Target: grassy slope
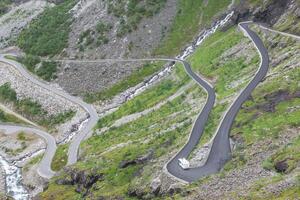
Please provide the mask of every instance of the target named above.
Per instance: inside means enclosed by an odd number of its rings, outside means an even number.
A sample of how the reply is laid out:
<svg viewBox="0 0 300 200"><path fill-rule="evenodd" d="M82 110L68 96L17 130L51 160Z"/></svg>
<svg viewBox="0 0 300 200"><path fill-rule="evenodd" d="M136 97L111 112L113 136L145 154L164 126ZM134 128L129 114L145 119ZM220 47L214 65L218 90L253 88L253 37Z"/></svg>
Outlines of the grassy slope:
<svg viewBox="0 0 300 200"><path fill-rule="evenodd" d="M71 21L72 18L70 13L67 12L75 5L76 1L74 0L67 0L60 4L51 8L48 8L35 20L25 29L21 33L19 37L17 42L18 46L28 54L43 56L52 56L60 53L67 44Z"/></svg>
<svg viewBox="0 0 300 200"><path fill-rule="evenodd" d="M22 120L18 118L14 115L6 113L0 109L0 122L8 123L9 122L16 124L28 124Z"/></svg>
<svg viewBox="0 0 300 200"><path fill-rule="evenodd" d="M158 110L144 116L135 121L131 122L120 127L111 129L100 136L95 136L83 143L82 147L84 152L83 161L76 164L76 168L88 170L95 169L100 173L105 173L105 180L96 184L101 189L93 191L94 194L100 194L104 196L125 196L129 188L136 187L146 187L151 180L154 172L162 167L161 164L155 165L136 165L123 169L118 167L122 160L129 160L145 154L151 149L155 149L155 159L163 158L166 153L183 145L186 138L190 130L192 123L189 119L191 115L190 113L192 109L184 103L187 99L191 100L204 92L198 87L187 90L186 94L165 105ZM178 64L176 70L177 79L173 80L167 79L123 105L119 110L103 119L99 119L98 127L102 127L111 124L117 119L123 116L149 108L174 93L179 87L188 82L189 78ZM168 130L174 123L178 123L186 121L186 125L173 131L169 131L161 136L155 136L159 131ZM224 33L215 34L220 38L227 38L223 36L235 34L238 38L235 44L239 42L241 38L240 33L234 33L234 29ZM123 144L129 141L133 143L103 154L108 149L118 144ZM58 187L52 182L49 189L43 194L48 197ZM236 60L237 64L231 73L238 73L240 61ZM142 174L138 177L135 177L135 173L143 168ZM229 39L226 46L229 48L233 45ZM194 91L192 96L186 97L191 91ZM197 115L197 111L193 109L193 116ZM221 76L225 69L218 72ZM224 79L220 79L220 84L224 83ZM182 111L183 113L175 115L174 114ZM165 146L166 143L169 144L171 139L171 144ZM70 191L75 188L69 187ZM232 64L232 60L227 62ZM231 64L225 68L230 68ZM140 141L148 141L145 143ZM227 76L226 73L222 76Z"/></svg>
<svg viewBox="0 0 300 200"><path fill-rule="evenodd" d="M235 138L241 138L242 143L233 153L233 159L228 162L224 168L224 171L219 174L220 179L232 170L241 169L252 159L251 149L252 145L269 139L273 140L274 144L269 143L265 146L261 147L261 151L266 151L271 148L275 144L279 134L284 134L285 130L290 128L293 129L300 127L300 109L295 109L300 103L299 98L287 100L276 105L274 112L268 112L256 107L258 105L270 105L265 96L280 91L287 91L291 94L300 90L298 82L300 78L300 67L284 69L291 63L294 63L298 53L296 53L296 57L292 56L282 62L274 66L269 69L269 74L280 74L273 78L269 78L259 85L254 91L252 95L252 99L245 102L238 114L230 134ZM267 186L288 178L291 175L295 178L299 177L299 168L295 169L297 165L299 166L300 159L299 150L299 137L289 142L287 146L282 146L278 148L273 155L266 160L261 161L262 167L269 170L274 170L274 165L276 161L280 161L288 159L288 169L286 173L276 173L275 176L264 179L260 179L256 182L252 184L252 190L246 191L246 196L239 197L231 196L227 198L240 199L287 199L299 196L299 190L300 182L287 188L275 195L264 191ZM275 37L277 40L281 38L281 43L286 43L288 48L281 48L279 49L275 47L271 48L271 43L267 42L272 39L267 35L260 34L269 50L269 52L273 59L288 52L291 55L300 50L299 44L289 38L280 36ZM205 179L192 186L190 190L196 190L201 185L206 185L209 179ZM178 195L180 200L180 195Z"/></svg>
<svg viewBox="0 0 300 200"><path fill-rule="evenodd" d="M166 104L158 110L144 116L135 121L131 122L120 127L111 129L100 136L94 136L82 144L83 160L75 165L76 168L89 171L94 170L100 173L104 173L105 177L103 181L97 182L95 186L90 191L96 196L102 195L108 197L127 196L128 188L141 178L143 180L149 180L152 175L153 168L161 168L161 164L152 165L152 169L147 165L142 164L130 166L120 170L119 165L122 160L127 160L134 159L145 154L153 149L155 160L163 157L166 153L171 151L182 145L185 140L181 140L188 135L192 122L189 118L196 115L199 107L192 109L189 100L202 98L199 86L188 89L185 94ZM156 102L155 96L151 95L158 87L153 87L140 96L147 96L149 104ZM56 192L58 186L52 181L48 190L42 195L46 200L50 195ZM175 81L160 82L163 89L167 85L171 84L165 92L172 91L178 87ZM111 147L129 142L130 140L131 144L103 153ZM167 130L168 128L180 123L184 124L173 130ZM75 188L69 185L68 190L69 197L76 194L70 192ZM181 69L176 72L177 76L182 76L184 72L180 66ZM144 172L138 177L134 175L143 168ZM115 115L121 114L123 110L118 110ZM136 105L131 102L128 102L127 105ZM158 133L165 130L167 131L159 135ZM166 93L170 95L173 93ZM97 190L95 188L102 188Z"/></svg>
<svg viewBox="0 0 300 200"><path fill-rule="evenodd" d="M61 170L67 163L67 158L68 158L67 154L69 146L68 144L62 144L64 145L59 145L55 153L55 155L51 164L51 166L52 170L57 171Z"/></svg>
<svg viewBox="0 0 300 200"><path fill-rule="evenodd" d="M140 83L144 81L145 81L145 79L161 69L164 64L164 62L151 62L153 63L148 63L144 64L141 68L135 71L130 75L112 86L98 93L96 93L86 94L84 100L89 103L93 103L93 102L101 100L101 101L109 99L131 87L135 86Z"/></svg>
<svg viewBox="0 0 300 200"><path fill-rule="evenodd" d="M216 80L214 87L217 94L216 106L213 109L205 128L202 140L201 140L200 144L207 142L215 132L223 113L227 109L231 102L231 100L224 101L232 95L236 95L236 93L242 89L249 80L247 79L240 83L239 82L235 88L230 86L232 82L237 82L242 77L246 77L250 74L253 74L259 63L257 55L247 55L251 57L251 62L246 64L246 56L243 55L238 58L232 57L226 58L226 62L221 56L225 51L233 47L242 41L243 35L235 29L231 29L225 33L220 31L219 31L207 39L195 53L189 58L192 68L197 72L205 76Z"/></svg>
<svg viewBox="0 0 300 200"><path fill-rule="evenodd" d="M161 46L153 53L156 55L160 55L173 56L179 53L180 49L185 45L192 40L194 36L198 33L200 28L206 26L210 24L213 17L218 13L226 8L230 4L231 0L220 0L208 1L208 5L204 5L203 0L196 0L198 1L190 0L179 0L178 10L172 26L170 31L167 36L162 42Z"/></svg>
<svg viewBox="0 0 300 200"><path fill-rule="evenodd" d="M189 77L185 73L182 66L177 65L176 70L176 77L174 77L162 80L160 84L154 86L150 89L133 99L122 105L118 110L118 111L104 117L104 118L100 119L97 125L97 128L100 128L111 125L112 122L122 117L133 113L140 112L157 104L173 94L189 80Z"/></svg>

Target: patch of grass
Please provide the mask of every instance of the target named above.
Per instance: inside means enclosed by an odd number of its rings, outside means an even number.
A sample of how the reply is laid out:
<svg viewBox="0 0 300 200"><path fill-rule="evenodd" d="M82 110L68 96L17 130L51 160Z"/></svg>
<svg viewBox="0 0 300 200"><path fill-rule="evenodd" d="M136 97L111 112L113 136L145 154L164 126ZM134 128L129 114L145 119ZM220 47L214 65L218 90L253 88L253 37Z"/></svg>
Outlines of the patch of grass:
<svg viewBox="0 0 300 200"><path fill-rule="evenodd" d="M111 130L108 133L101 136L95 136L87 141L82 145L84 152L88 153L84 162L77 165L79 169L84 169L97 166L100 170L101 173L104 173L105 180L97 183L97 186L102 186L100 191L93 190L92 192L96 194L100 194L104 196L111 196L121 195L126 196L130 184L135 178L137 172L141 170L145 166L142 164L133 165L123 169L118 166L124 160L131 160L144 155L152 149L154 152L154 157L158 158L164 155L172 149L174 145L183 142L182 137L188 136L188 132L192 123L188 122L184 125L173 130L168 131L163 134L159 134L160 131L165 130L173 123L188 120L189 117L183 113L172 117L168 116L172 113L175 113L182 110L182 103L187 96L184 95L165 105L159 110L145 116L133 122ZM127 141L133 141L133 143L124 147L116 149L106 153L104 153L106 149L120 143L126 142ZM103 152L103 154L98 158L89 158L89 155L98 155ZM149 129L149 126L153 125L158 124L154 127ZM148 142L145 142L146 138L150 138ZM161 124L162 119L165 123ZM186 110L189 109L185 106L184 106Z"/></svg>
<svg viewBox="0 0 300 200"><path fill-rule="evenodd" d="M131 187L135 179L143 177L143 179L149 176L148 173L144 174L144 170L149 164L148 162L129 166L125 168L118 167L122 161L135 159L146 154L153 150L153 161L178 147L176 146L184 142L183 138L187 137L192 123L189 119L191 116L190 112L191 110L190 106L187 102L190 93L198 94L199 89L201 88L197 87L190 90L185 94L164 105L158 110L148 114L134 121L117 128L112 129L102 135L96 135L81 144L82 150L82 160L73 167L79 170L92 171L95 173L104 173L104 180L99 181L90 189L90 193L95 196L114 197L120 197L129 198L127 195L129 187ZM52 190L52 198L56 198L57 192L53 193L56 189L57 185L53 181L42 195L50 195ZM174 124L181 122L185 122L182 126L178 127L173 130L169 130L165 132L160 132L166 130ZM67 199L73 197L74 187L67 187L68 196L63 196ZM133 143L118 147L115 146L129 141ZM193 116L198 112L193 110ZM153 165L151 164L151 170L153 170ZM163 119L164 123L160 123ZM108 150L112 147L116 148ZM173 113L179 113L176 115Z"/></svg>
<svg viewBox="0 0 300 200"><path fill-rule="evenodd" d="M43 79L47 81L48 81L52 80L56 78L56 75L55 75L57 71L57 63L52 61L51 62L43 61L40 67L36 70L36 74Z"/></svg>
<svg viewBox="0 0 300 200"><path fill-rule="evenodd" d="M39 124L43 126L48 128L55 127L57 125L65 123L67 121L72 119L76 113L76 112L72 110L68 110L60 113L56 115L52 115L46 118L41 119L39 122Z"/></svg>
<svg viewBox="0 0 300 200"><path fill-rule="evenodd" d="M26 140L26 136L24 132L20 132L19 134L18 132L17 139L20 140L25 141Z"/></svg>
<svg viewBox="0 0 300 200"><path fill-rule="evenodd" d="M35 116L37 115L41 116L47 114L47 113L37 101L33 101L32 99L26 98L27 99L22 99L17 101L16 105L17 109L21 114L26 115Z"/></svg>
<svg viewBox="0 0 300 200"><path fill-rule="evenodd" d="M88 29L88 30L82 32L80 35L79 39L78 44L80 51L84 51L86 47L90 47L93 45L100 46L109 42L108 36L108 32L112 29L112 25L108 23L102 22L104 21L99 21L96 26L95 30Z"/></svg>
<svg viewBox="0 0 300 200"><path fill-rule="evenodd" d="M43 13L39 15L37 19L33 20L27 28L22 31L17 41L18 46L28 54L42 56L51 56L55 55L59 53L66 47L68 39L68 35L70 31L70 25L72 22L72 16L69 10L75 5L76 1L74 0L67 0L53 7L48 7Z"/></svg>
<svg viewBox="0 0 300 200"><path fill-rule="evenodd" d="M232 28L225 32L218 31L206 39L201 45L189 59L190 62L193 69L203 75L208 77L212 77L223 73L224 68L222 64L220 64L219 56L227 50L236 45L240 42L243 37L242 33L237 32L237 28ZM237 71L242 69L239 68L235 69L235 68L231 69L227 65L226 70L228 71L233 70ZM240 60L239 63L235 64L235 67L239 67L238 64L242 64ZM233 63L225 63L230 66ZM223 80L227 77L224 76ZM229 73L225 74L229 76Z"/></svg>
<svg viewBox="0 0 300 200"><path fill-rule="evenodd" d="M22 120L11 114L6 113L0 109L0 122L4 122L5 123L10 122L16 124L28 124Z"/></svg>
<svg viewBox="0 0 300 200"><path fill-rule="evenodd" d="M276 106L276 111L272 113L268 113L253 109L249 111L246 109L242 109L237 116L235 124L232 129L233 134L238 133L242 133L244 139L246 144L250 144L258 140L261 140L268 137L272 137L277 138L281 131L290 126L292 127L296 127L300 125L300 110L296 110L292 112L289 111L289 107L299 105L300 101L299 99L294 99L294 100L283 102ZM284 115L281 113L285 113ZM251 121L251 123L248 122Z"/></svg>
<svg viewBox="0 0 300 200"><path fill-rule="evenodd" d="M272 170L274 167L274 165L270 159L267 159L263 161L262 166L265 170Z"/></svg>
<svg viewBox="0 0 300 200"><path fill-rule="evenodd" d="M0 100L6 102L15 102L17 99L16 92L11 88L10 83L6 83L1 86L0 87Z"/></svg>
<svg viewBox="0 0 300 200"><path fill-rule="evenodd" d="M108 88L101 92L97 93L86 94L84 98L85 102L92 103L100 100L101 101L109 99L131 87L132 87L143 81L148 77L156 72L160 69L162 68L163 64L162 62L158 62L154 63L147 63L127 77L119 82L113 85L112 87Z"/></svg>
<svg viewBox="0 0 300 200"><path fill-rule="evenodd" d="M135 98L130 100L125 104L124 104L115 112L102 118L99 120L96 128L101 128L110 125L115 120L119 119L124 116L134 113L139 112L152 107L158 103L162 101L173 94L181 87L190 79L185 73L183 67L177 64L176 69L176 76L177 76L176 80L167 79L162 81L159 85L157 85L150 89L144 92L140 95Z"/></svg>
<svg viewBox="0 0 300 200"><path fill-rule="evenodd" d="M23 57L18 57L14 58L12 57L9 58L17 61L23 64L24 64L24 65L29 71L34 73L37 65L38 64L41 62L40 58L38 56L30 55L26 55Z"/></svg>
<svg viewBox="0 0 300 200"><path fill-rule="evenodd" d="M51 166L52 170L56 171L60 171L65 166L66 166L68 158L67 154L68 152L69 144L62 144L64 145L59 145L55 153L55 155L51 164Z"/></svg>
<svg viewBox="0 0 300 200"><path fill-rule="evenodd" d="M55 127L57 125L65 122L66 121L71 119L75 114L75 112L71 110L60 113L56 115L52 115L48 116L47 113L38 102L33 100L29 98L19 99L17 99L16 93L14 89L12 89L9 83L6 83L1 86L0 87L0 100L7 103L12 103L14 106L15 110L21 114L22 115L32 120L45 127L50 129ZM19 122L20 120L14 119L16 118L10 115L2 115L2 120Z"/></svg>
<svg viewBox="0 0 300 200"><path fill-rule="evenodd" d="M31 159L23 168L24 171L28 171L30 167L38 163L42 160L44 154L40 154L42 155L38 155Z"/></svg>
<svg viewBox="0 0 300 200"><path fill-rule="evenodd" d="M276 153L266 160L265 160L263 164L267 162L271 165L270 169L274 169L276 162L278 162L286 160L288 167L285 173L289 173L290 172L297 167L298 162L299 164L300 158L300 137L299 137L293 141L278 151Z"/></svg>
<svg viewBox="0 0 300 200"><path fill-rule="evenodd" d="M205 7L203 0L193 1L195 0L179 0L178 7L176 16L169 32L158 49L153 53L156 55L160 55L173 56L179 53L180 51L187 43L192 41L193 37L198 33L199 33L199 29L203 28L211 23L214 16L226 8L231 2L231 0L220 0L208 1L208 3Z"/></svg>
<svg viewBox="0 0 300 200"><path fill-rule="evenodd" d="M52 199L61 200L71 199L76 200L81 200L82 198L82 197L79 193L75 192L75 186L56 185L54 182L51 182L48 188L42 193L41 193L40 197L45 200L54 200Z"/></svg>

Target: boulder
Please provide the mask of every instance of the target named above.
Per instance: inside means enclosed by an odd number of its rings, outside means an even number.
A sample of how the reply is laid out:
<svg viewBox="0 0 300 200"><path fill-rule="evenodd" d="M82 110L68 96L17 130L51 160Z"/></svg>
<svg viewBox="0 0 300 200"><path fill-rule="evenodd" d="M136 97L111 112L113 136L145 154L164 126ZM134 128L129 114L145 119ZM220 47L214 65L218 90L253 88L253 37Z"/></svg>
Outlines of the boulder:
<svg viewBox="0 0 300 200"><path fill-rule="evenodd" d="M125 160L121 161L120 165L119 163L119 168L125 168L131 165L140 164L141 164L145 163L153 158L153 155L154 151L152 150L150 150L147 154L139 157L133 160Z"/></svg>
<svg viewBox="0 0 300 200"><path fill-rule="evenodd" d="M99 174L95 172L82 171L78 171L74 169L66 168L65 171L68 175L66 178L64 178L56 180L56 183L59 185L75 185L76 187L75 191L83 195L84 197L88 192L88 191L93 185L95 183L98 181L103 179L103 174Z"/></svg>
<svg viewBox="0 0 300 200"><path fill-rule="evenodd" d="M286 158L285 160L279 161L275 163L275 167L274 165L276 171L280 173L283 173L287 171L288 167L289 167Z"/></svg>
<svg viewBox="0 0 300 200"><path fill-rule="evenodd" d="M177 193L180 193L182 190L182 185L177 183L173 183L175 184L170 185L170 187L169 187L167 192L169 193L167 194L173 195Z"/></svg>
<svg viewBox="0 0 300 200"><path fill-rule="evenodd" d="M158 195L160 191L161 187L161 181L159 177L156 178L152 181L150 185L151 191L153 194Z"/></svg>

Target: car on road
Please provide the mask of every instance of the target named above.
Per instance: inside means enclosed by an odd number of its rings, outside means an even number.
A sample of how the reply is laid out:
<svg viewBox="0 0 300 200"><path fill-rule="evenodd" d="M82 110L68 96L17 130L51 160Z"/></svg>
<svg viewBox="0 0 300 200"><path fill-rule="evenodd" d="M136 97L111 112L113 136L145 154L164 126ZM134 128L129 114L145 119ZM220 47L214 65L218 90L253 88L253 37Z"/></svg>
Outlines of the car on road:
<svg viewBox="0 0 300 200"><path fill-rule="evenodd" d="M185 169L189 169L190 168L190 164L189 161L184 158L180 158L178 159L180 167L182 167L185 171Z"/></svg>

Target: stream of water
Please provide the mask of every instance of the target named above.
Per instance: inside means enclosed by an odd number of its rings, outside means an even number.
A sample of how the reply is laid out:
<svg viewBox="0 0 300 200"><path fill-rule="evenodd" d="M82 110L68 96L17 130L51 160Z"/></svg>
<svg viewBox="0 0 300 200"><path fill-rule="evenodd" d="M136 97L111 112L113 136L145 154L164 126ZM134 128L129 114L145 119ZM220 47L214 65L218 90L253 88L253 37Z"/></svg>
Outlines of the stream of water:
<svg viewBox="0 0 300 200"><path fill-rule="evenodd" d="M1 155L0 158L0 163L5 173L6 189L6 194L12 197L16 200L25 200L29 199L29 194L28 192L22 184L22 178L21 169L16 166L13 164L11 164L5 160Z"/></svg>

